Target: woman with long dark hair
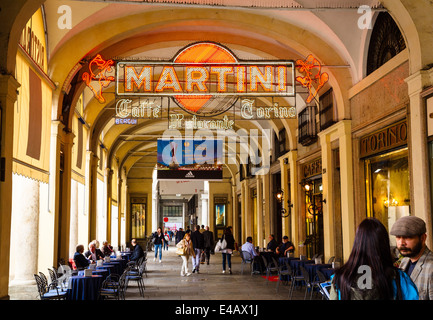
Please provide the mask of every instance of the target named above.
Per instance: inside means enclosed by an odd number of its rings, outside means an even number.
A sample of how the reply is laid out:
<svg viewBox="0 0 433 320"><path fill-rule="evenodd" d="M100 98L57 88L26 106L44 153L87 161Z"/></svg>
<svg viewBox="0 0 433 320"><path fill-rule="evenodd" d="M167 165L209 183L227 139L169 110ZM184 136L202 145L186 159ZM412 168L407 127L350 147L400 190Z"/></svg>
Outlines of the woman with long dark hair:
<svg viewBox="0 0 433 320"><path fill-rule="evenodd" d="M227 245L224 249L221 250L222 256L222 261L223 271L221 272L225 273L226 271L226 259L227 261L228 266L229 270L229 273L232 274L231 267L231 256L235 247L235 241L230 227L226 227L224 231L221 241L225 238Z"/></svg>
<svg viewBox="0 0 433 320"><path fill-rule="evenodd" d="M416 287L408 276L393 265L393 260L389 240L389 236L385 227L380 221L374 218L369 218L362 221L358 227L355 237L353 248L347 262L343 266L336 270L332 280L331 294L330 298L333 300L391 300L395 299L406 300L418 300L418 293Z"/></svg>

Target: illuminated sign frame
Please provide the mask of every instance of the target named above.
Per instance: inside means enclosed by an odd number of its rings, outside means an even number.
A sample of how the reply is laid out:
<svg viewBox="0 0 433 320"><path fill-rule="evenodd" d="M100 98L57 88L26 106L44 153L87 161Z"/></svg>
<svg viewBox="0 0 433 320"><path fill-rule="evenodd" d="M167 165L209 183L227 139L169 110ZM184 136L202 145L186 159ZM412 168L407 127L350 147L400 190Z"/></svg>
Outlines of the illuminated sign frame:
<svg viewBox="0 0 433 320"><path fill-rule="evenodd" d="M275 96L293 97L296 93L295 65L294 61L254 61L230 63L186 63L143 61L117 61L116 95L121 96L166 96L170 97L183 96L228 96L232 97L243 96L254 96L258 97ZM225 75L234 74L235 83L230 82L233 86L232 90L227 91L227 82ZM210 74L218 74L216 82L210 79ZM161 69L160 76L155 75L155 69ZM198 73L202 77L192 77ZM286 82L290 73L290 83ZM137 69L141 65L141 70L137 73ZM261 70L265 69L266 77ZM274 86L280 90L272 90ZM260 85L263 91L258 91ZM135 86L139 91L133 90ZM274 82L275 77L278 81ZM123 77L119 77L122 73Z"/></svg>

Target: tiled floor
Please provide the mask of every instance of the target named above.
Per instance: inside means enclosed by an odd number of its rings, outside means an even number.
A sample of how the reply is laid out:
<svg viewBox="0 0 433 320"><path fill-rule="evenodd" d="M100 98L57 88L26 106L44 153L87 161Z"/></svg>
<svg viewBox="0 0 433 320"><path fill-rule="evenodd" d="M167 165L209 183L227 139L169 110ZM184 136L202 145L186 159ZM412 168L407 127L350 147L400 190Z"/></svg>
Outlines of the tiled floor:
<svg viewBox="0 0 433 320"><path fill-rule="evenodd" d="M238 251L232 256L232 274L222 272L222 254L211 255L210 264L200 264L200 274L194 273L187 277L180 276L181 258L175 254L175 249L172 245L168 251L163 251L162 262L154 261L154 252L148 252L147 265L147 277L144 278L145 290L144 298L140 296L137 285L131 282L126 292L126 300L233 300L289 300L289 287L281 282L278 293L276 289L277 283L265 279L260 275L249 275L249 265L244 266L244 275L241 274L241 260ZM11 288L10 296L12 300L32 300L37 299L36 287L18 291ZM303 300L305 290L302 288L294 291L292 300ZM319 294L314 294L313 299L322 299ZM192 271L192 263L190 259L189 264L190 271Z"/></svg>

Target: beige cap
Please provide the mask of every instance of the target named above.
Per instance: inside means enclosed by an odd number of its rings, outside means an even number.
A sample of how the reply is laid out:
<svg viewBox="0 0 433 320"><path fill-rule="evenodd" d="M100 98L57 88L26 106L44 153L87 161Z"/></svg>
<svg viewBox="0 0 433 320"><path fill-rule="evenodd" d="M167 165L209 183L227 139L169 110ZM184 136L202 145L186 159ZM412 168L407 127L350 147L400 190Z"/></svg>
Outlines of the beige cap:
<svg viewBox="0 0 433 320"><path fill-rule="evenodd" d="M426 226L425 222L421 219L415 216L404 216L397 220L393 225L391 229L390 234L396 236L412 236L421 235L426 233Z"/></svg>

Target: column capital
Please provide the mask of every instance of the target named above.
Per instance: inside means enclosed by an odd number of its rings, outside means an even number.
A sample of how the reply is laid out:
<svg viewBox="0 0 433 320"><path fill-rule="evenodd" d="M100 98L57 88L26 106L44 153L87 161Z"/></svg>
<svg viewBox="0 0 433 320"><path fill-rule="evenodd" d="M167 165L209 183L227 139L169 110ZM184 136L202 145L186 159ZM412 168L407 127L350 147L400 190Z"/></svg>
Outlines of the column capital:
<svg viewBox="0 0 433 320"><path fill-rule="evenodd" d="M412 74L404 80L408 85L408 93L410 97L415 95L419 95L425 88L433 84L433 68L431 68L427 70L420 70Z"/></svg>
<svg viewBox="0 0 433 320"><path fill-rule="evenodd" d="M0 96L6 97L6 99L10 100L13 104L17 99L17 89L21 86L19 82L11 75L0 75Z"/></svg>

